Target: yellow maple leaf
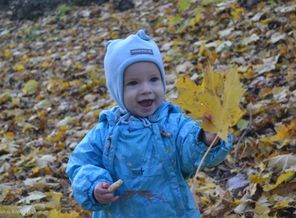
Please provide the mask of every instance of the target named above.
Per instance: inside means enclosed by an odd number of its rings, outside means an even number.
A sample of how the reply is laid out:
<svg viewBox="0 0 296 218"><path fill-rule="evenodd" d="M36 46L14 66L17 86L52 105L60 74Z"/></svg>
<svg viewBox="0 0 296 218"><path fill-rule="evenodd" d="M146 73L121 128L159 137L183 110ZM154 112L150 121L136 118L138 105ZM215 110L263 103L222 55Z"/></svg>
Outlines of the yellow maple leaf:
<svg viewBox="0 0 296 218"><path fill-rule="evenodd" d="M178 79L176 86L178 90L178 97L176 103L180 105L194 120L203 120L203 122L199 125L206 131L217 133L219 137L226 141L227 141L227 135L230 127L236 124L244 113L239 106L240 100L244 92L239 80L239 76L236 69L232 69L226 73L221 73L215 72L211 67L207 67L205 73L204 79L201 86L197 86L189 77L184 76ZM210 116L210 120L206 119Z"/></svg>
<svg viewBox="0 0 296 218"><path fill-rule="evenodd" d="M277 128L277 134L271 137L270 140L274 142L276 141L280 141L291 138L295 137L296 123L296 118L292 119L289 124L284 124L282 125Z"/></svg>

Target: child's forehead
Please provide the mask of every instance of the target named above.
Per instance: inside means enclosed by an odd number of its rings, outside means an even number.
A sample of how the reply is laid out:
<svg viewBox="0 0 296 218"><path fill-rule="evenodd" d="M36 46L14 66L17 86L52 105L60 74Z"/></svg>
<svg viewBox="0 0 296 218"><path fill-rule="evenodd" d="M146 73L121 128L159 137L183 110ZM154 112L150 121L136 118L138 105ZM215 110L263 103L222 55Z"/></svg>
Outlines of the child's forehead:
<svg viewBox="0 0 296 218"><path fill-rule="evenodd" d="M131 64L126 67L126 71L127 70L130 68L142 68L140 67L147 68L156 68L158 69L157 65L155 63L147 61L138 61L140 62L136 62Z"/></svg>
<svg viewBox="0 0 296 218"><path fill-rule="evenodd" d="M132 64L128 66L125 70L124 75L124 77L131 77L129 76L136 77L141 77L147 75L159 75L160 77L160 72L158 68L154 63L150 62L138 62L133 64Z"/></svg>

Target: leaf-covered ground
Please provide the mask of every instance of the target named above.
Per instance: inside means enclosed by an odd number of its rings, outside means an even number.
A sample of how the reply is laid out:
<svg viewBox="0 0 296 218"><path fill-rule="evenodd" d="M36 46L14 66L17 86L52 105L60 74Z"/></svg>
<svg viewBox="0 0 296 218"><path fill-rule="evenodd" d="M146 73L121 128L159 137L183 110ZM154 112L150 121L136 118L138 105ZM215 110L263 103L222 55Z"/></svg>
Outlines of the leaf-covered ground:
<svg viewBox="0 0 296 218"><path fill-rule="evenodd" d="M87 217L89 213L79 208L72 198L68 180L64 172L69 154L85 134L97 121L99 112L113 104L106 90L103 68L104 42L109 39L123 37L142 28L146 29L154 38L160 46L166 66L168 87L168 100L174 101L177 96L175 81L182 74L187 74L197 83L202 82L204 66L209 63L217 70L225 71L233 66L238 67L242 83L246 91L241 104L246 113L233 130L235 141L235 148L224 163L215 168L200 173L196 189L200 198L199 205L205 217L278 217L296 217L296 181L295 177L296 163L296 1L263 1L246 9L236 1L203 0L199 1L173 0L164 0L158 1L136 1L136 8L125 12L114 12L110 4L96 5L85 7L61 6L49 16L33 21L10 21L4 11L0 16L0 121L0 217L78 217Z"/></svg>

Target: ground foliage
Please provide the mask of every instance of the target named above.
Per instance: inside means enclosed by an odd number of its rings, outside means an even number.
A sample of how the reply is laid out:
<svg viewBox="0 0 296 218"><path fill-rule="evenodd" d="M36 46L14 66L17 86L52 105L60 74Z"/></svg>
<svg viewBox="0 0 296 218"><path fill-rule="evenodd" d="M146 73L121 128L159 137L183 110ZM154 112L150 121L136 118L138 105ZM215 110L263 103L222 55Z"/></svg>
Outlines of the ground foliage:
<svg viewBox="0 0 296 218"><path fill-rule="evenodd" d="M215 168L200 173L197 190L200 200L200 208L206 217L295 217L296 163L295 159L296 135L296 107L295 51L296 33L296 1L262 1L246 9L236 1L203 0L199 1L176 0L162 1L137 1L134 9L121 13L113 10L110 5L83 7L66 6L60 7L52 14L34 21L8 21L6 14L1 14L0 35L0 88L0 137L0 216L11 217L25 216L56 217L83 217L89 214L78 207L72 198L69 184L64 172L69 154L85 134L97 121L99 112L113 104L106 91L103 69L104 42L108 39L122 37L141 28L145 28L156 39L164 56L168 85L168 100L175 100L178 94L175 87L176 78L185 74L198 84L202 82L204 66L209 63L216 70L225 71L234 66L238 68L245 91L240 107L246 110L240 122L232 128L235 139L235 147L225 162Z"/></svg>

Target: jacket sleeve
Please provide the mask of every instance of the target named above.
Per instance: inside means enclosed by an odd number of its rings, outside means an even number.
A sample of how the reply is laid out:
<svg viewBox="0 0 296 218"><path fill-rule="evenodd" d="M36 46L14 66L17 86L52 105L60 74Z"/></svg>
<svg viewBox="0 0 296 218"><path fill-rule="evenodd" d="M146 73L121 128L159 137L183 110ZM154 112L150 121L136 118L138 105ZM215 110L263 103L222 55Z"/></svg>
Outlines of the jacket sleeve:
<svg viewBox="0 0 296 218"><path fill-rule="evenodd" d="M176 139L177 146L179 153L180 165L182 172L185 177L191 176L199 165L202 158L208 148L208 147L204 142L199 140L199 134L201 133L201 129L196 122L188 118L182 116L180 119L179 125L180 127ZM201 169L208 167L213 167L217 165L222 162L230 151L232 146L232 142L233 140L230 134L227 142L220 140L220 143L211 149L202 165Z"/></svg>
<svg viewBox="0 0 296 218"><path fill-rule="evenodd" d="M75 199L84 209L89 210L95 211L100 210L108 205L99 204L94 198L93 193L95 187L97 183L101 182L105 182L112 183L112 178L107 170L103 167L103 149L104 141L102 135L103 135L104 123L99 123L90 131L76 147L70 156L69 160L67 164L66 173L70 179L73 191L73 195Z"/></svg>

